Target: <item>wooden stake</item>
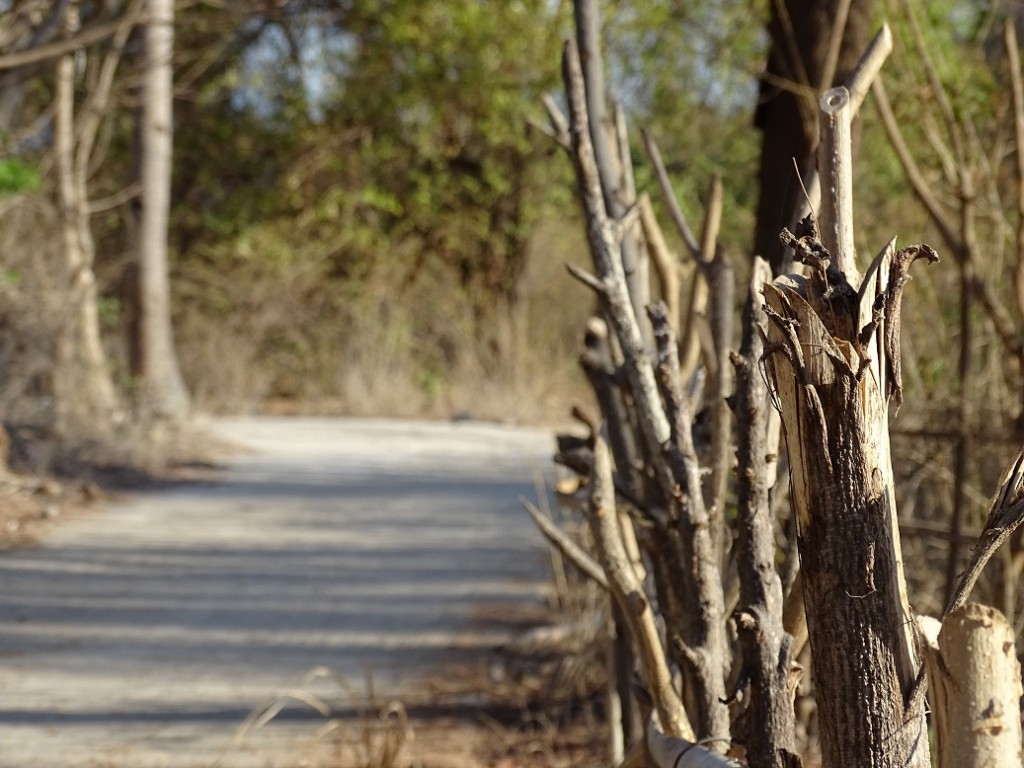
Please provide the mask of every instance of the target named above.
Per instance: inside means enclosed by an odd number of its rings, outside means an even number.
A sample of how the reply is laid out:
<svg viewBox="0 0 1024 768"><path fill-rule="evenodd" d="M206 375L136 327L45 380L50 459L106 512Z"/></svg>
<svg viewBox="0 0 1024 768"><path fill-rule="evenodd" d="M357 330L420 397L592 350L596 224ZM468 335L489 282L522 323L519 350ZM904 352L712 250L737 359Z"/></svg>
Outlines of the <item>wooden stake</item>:
<svg viewBox="0 0 1024 768"><path fill-rule="evenodd" d="M819 224L822 242L831 255L833 265L846 276L847 282L855 287L860 285L860 276L857 268L853 231L852 153L850 95L845 87L841 86L825 92L820 101L820 139L818 160L822 201Z"/></svg>
<svg viewBox="0 0 1024 768"><path fill-rule="evenodd" d="M943 621L939 632L936 620L922 622L933 715L936 732L938 768L1017 768L1022 765L1021 728L1018 704L1022 694L1021 673L1014 646L1014 633L1003 615L996 609L976 603L968 603L949 614Z"/></svg>

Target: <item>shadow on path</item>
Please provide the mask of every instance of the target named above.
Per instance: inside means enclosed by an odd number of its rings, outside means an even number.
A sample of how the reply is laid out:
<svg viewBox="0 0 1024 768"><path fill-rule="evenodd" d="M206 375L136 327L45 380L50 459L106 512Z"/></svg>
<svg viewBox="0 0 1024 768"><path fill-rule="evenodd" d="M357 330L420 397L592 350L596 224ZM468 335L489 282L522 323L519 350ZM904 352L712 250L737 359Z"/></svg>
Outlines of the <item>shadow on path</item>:
<svg viewBox="0 0 1024 768"><path fill-rule="evenodd" d="M178 487L144 495L60 527L41 549L0 557L0 763L5 766L197 766L220 754L218 765L274 763L273 746L261 742L259 755L223 752L232 732L254 705L295 684L314 666L328 666L361 691L368 671L380 696L415 695L420 676L433 665L491 648L507 638L503 628L469 625L471 611L482 604L536 603L543 583L542 548L516 498L534 493L533 473L545 465L550 449L546 434L475 425L277 419L218 423L217 431L253 450L232 460L221 484ZM289 707L280 721L300 725L320 717Z"/></svg>

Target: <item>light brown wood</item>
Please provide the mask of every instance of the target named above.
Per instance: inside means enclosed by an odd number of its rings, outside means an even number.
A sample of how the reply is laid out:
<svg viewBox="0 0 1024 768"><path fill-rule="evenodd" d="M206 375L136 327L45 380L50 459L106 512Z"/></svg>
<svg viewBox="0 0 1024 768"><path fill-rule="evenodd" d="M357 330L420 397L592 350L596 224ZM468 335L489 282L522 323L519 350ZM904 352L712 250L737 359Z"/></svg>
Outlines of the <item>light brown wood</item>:
<svg viewBox="0 0 1024 768"><path fill-rule="evenodd" d="M713 257L721 225L723 206L723 192L721 179L717 177L712 180L709 190L701 238L701 250L702 256L699 263L702 268L694 271L691 281L689 297L686 308L686 315L681 338L680 361L681 378L685 383L692 376L700 360L702 349L699 326L707 323L709 292L706 269ZM711 364L715 364L714 349L708 351Z"/></svg>
<svg viewBox="0 0 1024 768"><path fill-rule="evenodd" d="M640 216L649 254L660 285L662 297L668 307L669 317L673 332L679 337L681 321L680 311L682 275L678 255L669 248L655 214L649 195L645 192L640 197L639 202Z"/></svg>
<svg viewBox="0 0 1024 768"><path fill-rule="evenodd" d="M820 101L821 115L819 120L820 138L818 153L818 164L821 183L821 208L819 221L822 242L831 255L834 266L845 275L850 285L857 286L861 283L856 263L856 252L853 233L853 182L851 126L852 114L849 91L841 86L825 92Z"/></svg>
<svg viewBox="0 0 1024 768"><path fill-rule="evenodd" d="M839 270L813 226L804 225L787 237L811 276L785 276L765 286L769 374L781 406L785 438L791 465L791 499L798 524L802 582L820 722L823 763L829 768L852 766L928 766L930 762L923 702L916 694L920 673L903 571L888 434L888 403L901 397L899 332L902 291L911 264L918 258L937 260L933 249L919 245L896 252L892 241L875 259L858 291ZM849 215L844 204L831 207L833 215ZM824 167L823 188L835 184Z"/></svg>
<svg viewBox="0 0 1024 768"><path fill-rule="evenodd" d="M662 728L670 735L691 741L695 738L693 729L672 681L654 612L626 552L622 539L615 506L610 454L603 435L594 435L594 464L591 479L592 490L587 516L599 561L607 577L609 587L630 630Z"/></svg>
<svg viewBox="0 0 1024 768"><path fill-rule="evenodd" d="M1021 672L1015 649L1013 631L1003 615L993 607L968 602L947 616L939 629L937 620L922 622L928 666L929 692L936 734L938 768L1018 768L1024 763L1019 704L1022 695Z"/></svg>

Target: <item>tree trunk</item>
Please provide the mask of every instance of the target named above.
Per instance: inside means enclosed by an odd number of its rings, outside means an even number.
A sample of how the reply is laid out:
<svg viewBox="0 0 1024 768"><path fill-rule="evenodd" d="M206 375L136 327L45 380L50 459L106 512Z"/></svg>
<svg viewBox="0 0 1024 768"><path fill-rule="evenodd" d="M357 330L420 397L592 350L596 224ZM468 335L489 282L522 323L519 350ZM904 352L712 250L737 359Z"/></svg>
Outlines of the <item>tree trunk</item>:
<svg viewBox="0 0 1024 768"><path fill-rule="evenodd" d="M101 339L96 281L93 270L94 246L90 225L83 165L76 162L74 99L75 81L75 54L69 53L58 59L55 113L55 150L58 181L58 198L69 296L67 322L57 344L57 361L54 373L54 393L58 426L61 430L109 425L118 412L118 404ZM77 26L73 11L68 24Z"/></svg>
<svg viewBox="0 0 1024 768"><path fill-rule="evenodd" d="M929 748L922 698L916 695L919 671L902 568L888 435L888 399L900 396L898 349L901 292L911 261L935 253L923 246L895 253L892 244L875 260L860 297L835 268L828 266L828 254L813 233L798 233L797 250L814 274L809 278L786 277L764 287L768 315L769 373L780 404L792 475L792 502L798 522L803 586L821 731L823 761L826 768L929 766ZM815 260L825 253L824 264Z"/></svg>
<svg viewBox="0 0 1024 768"><path fill-rule="evenodd" d="M170 199L172 140L172 67L174 20L174 0L148 0L149 18L146 29L146 71L143 93L142 158L141 162L142 206L139 239L140 352L141 407L152 415L169 418L182 418L189 411L189 397L181 375L173 340L167 258L167 234Z"/></svg>

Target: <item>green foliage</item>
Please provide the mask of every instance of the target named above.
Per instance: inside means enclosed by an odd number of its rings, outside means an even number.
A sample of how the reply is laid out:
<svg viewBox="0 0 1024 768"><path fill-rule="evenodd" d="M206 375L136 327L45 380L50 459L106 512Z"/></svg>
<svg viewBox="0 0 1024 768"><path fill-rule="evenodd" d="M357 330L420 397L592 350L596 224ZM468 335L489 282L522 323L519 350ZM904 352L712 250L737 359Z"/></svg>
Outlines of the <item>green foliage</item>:
<svg viewBox="0 0 1024 768"><path fill-rule="evenodd" d="M767 46L764 26L766 7L741 0L709 0L697 3L665 3L648 0L620 0L610 3L605 30L613 97L623 104L634 123L651 128L676 188L677 197L692 226L699 227L703 202L712 175L723 177L727 225L722 234L723 244L736 255L749 253L757 198L756 176L761 137L750 123L757 97L757 77ZM644 152L640 146L633 152L640 188L655 190L656 185L644 163Z"/></svg>
<svg viewBox="0 0 1024 768"><path fill-rule="evenodd" d="M410 384L426 396L440 399L461 359L476 356L493 376L511 346L496 329L501 312L520 306L526 335L551 322L530 305L529 258L557 265L546 277L560 291L576 292L559 265L586 260L568 160L550 140L526 125L543 117L540 94L561 91L559 59L563 40L571 35L571 2L544 0L343 0L258 4L228 0L182 6L176 32L175 173L171 230L175 289L193 315L255 335L255 356L282 393L334 375L336 355L365 330L366 316L393 323L398 314L379 305L416 305L402 317L412 328L382 331L394 355L410 356ZM723 176L726 196L722 241L740 269L751 247L760 136L751 123L765 51L767 3L721 0L669 4L652 0L607 0L601 3L609 91L628 113L638 186L660 199L640 142L640 126L655 134L684 211L697 229L710 178ZM913 1L958 114L977 124L983 146L1006 146L1006 125L985 134L987 117L1006 114L1007 90L982 53L995 25L990 5L953 0ZM858 182L859 244L873 248L920 217L906 193L901 169L881 136L869 103L864 111ZM894 24L899 44L884 73L925 171L940 180L944 171L913 108L924 86L909 34L902 0L892 0L878 10ZM89 194L98 201L123 189L131 177L133 118L124 104L113 111ZM126 239L123 210L94 215L101 278L112 284L123 262ZM0 161L0 194L38 188L37 156ZM571 348L578 328L543 329ZM103 311L109 328L124 320L116 302ZM48 84L41 78L39 103L48 102Z"/></svg>
<svg viewBox="0 0 1024 768"><path fill-rule="evenodd" d="M40 188L40 177L36 168L16 159L0 159L0 195L18 194L35 191Z"/></svg>
<svg viewBox="0 0 1024 768"><path fill-rule="evenodd" d="M196 97L178 107L176 140L176 206L173 225L179 253L190 262L189 275L239 270L305 281L318 312L299 333L312 337L346 325L347 307L373 283L387 280L398 300L426 277L441 275L449 301L463 303L475 319L469 335L489 349L494 307L516 300L526 260L527 241L539 218L556 208L574 206L567 194L569 168L548 139L527 126L528 118L541 114L540 94L557 86L559 47L567 28L565 13L544 0L504 3L373 0L346 5L342 13L259 20L246 44L196 84ZM444 340L432 337L420 345L421 389L435 393L443 366L427 351ZM208 9L198 9L181 36L206 47L219 27ZM238 299L220 291L202 292L214 313L240 306ZM278 336L262 345L269 357L277 357L285 347ZM289 38L306 51L290 50Z"/></svg>

